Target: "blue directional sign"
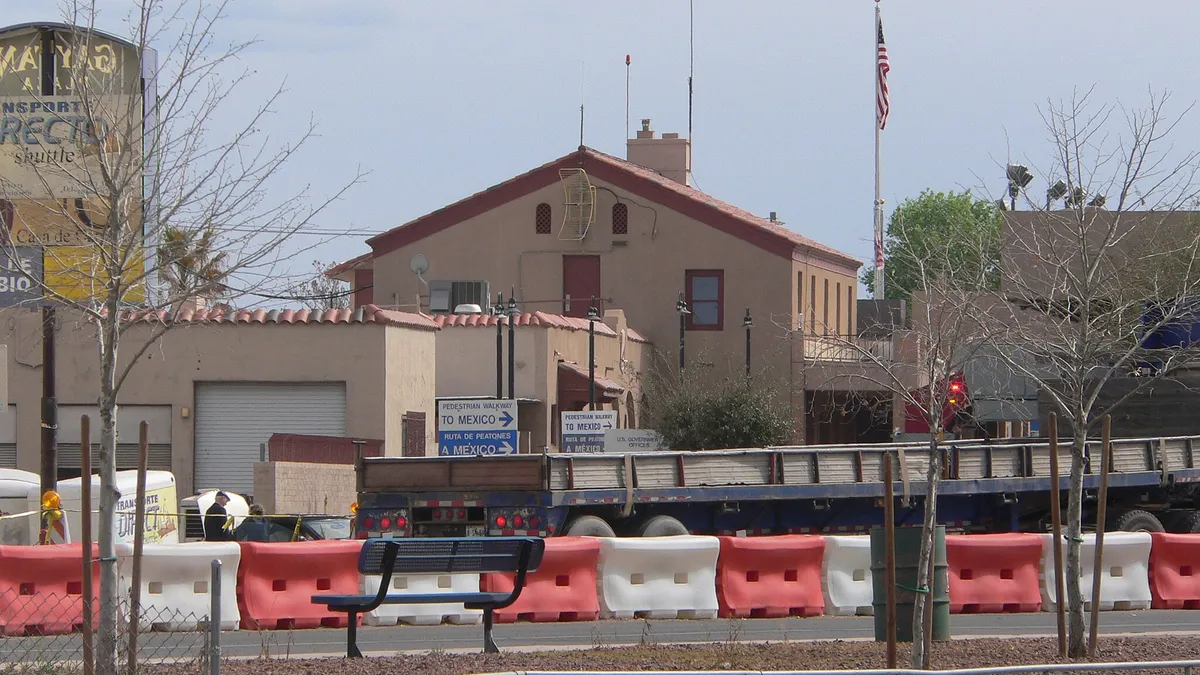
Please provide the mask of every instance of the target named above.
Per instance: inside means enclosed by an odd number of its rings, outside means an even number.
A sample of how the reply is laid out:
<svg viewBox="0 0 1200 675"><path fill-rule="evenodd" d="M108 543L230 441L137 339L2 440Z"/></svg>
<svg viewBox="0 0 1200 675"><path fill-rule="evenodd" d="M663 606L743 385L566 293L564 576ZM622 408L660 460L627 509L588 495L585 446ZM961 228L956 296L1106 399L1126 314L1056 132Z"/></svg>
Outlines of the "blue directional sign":
<svg viewBox="0 0 1200 675"><path fill-rule="evenodd" d="M617 411L572 411L562 413L561 436L560 450L566 453L600 453L605 451L605 432L615 428L617 423Z"/></svg>
<svg viewBox="0 0 1200 675"><path fill-rule="evenodd" d="M517 406L515 400L464 399L439 401L438 438L438 456L516 455L518 446L517 421Z"/></svg>

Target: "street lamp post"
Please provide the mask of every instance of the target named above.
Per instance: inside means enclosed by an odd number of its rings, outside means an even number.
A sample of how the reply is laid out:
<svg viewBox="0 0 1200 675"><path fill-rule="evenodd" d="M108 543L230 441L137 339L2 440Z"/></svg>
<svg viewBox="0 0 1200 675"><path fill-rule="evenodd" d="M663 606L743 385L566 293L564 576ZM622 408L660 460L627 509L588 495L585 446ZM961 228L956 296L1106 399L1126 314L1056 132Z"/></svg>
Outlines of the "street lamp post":
<svg viewBox="0 0 1200 675"><path fill-rule="evenodd" d="M688 309L683 292L680 292L676 305L676 309L679 315L679 367L681 372L685 366L685 347L686 325L686 317L691 313Z"/></svg>
<svg viewBox="0 0 1200 675"><path fill-rule="evenodd" d="M589 339L589 410L595 410L596 406L595 395L596 391L595 380L595 323L599 317L598 311L596 307L595 298L593 295L587 314Z"/></svg>
<svg viewBox="0 0 1200 675"><path fill-rule="evenodd" d="M519 312L515 298L515 291L510 296L508 303L508 313L509 317L508 322L509 335L508 354L508 391L510 399L516 400L515 391L515 324L517 316Z"/></svg>
<svg viewBox="0 0 1200 675"><path fill-rule="evenodd" d="M749 308L747 308L742 324L746 331L745 340L745 364L747 378L751 373L751 330L753 327L753 322Z"/></svg>
<svg viewBox="0 0 1200 675"><path fill-rule="evenodd" d="M505 308L502 291L497 294L496 304L492 308L492 313L496 318L497 331L496 332L496 399L503 399L503 323L502 318L505 312Z"/></svg>

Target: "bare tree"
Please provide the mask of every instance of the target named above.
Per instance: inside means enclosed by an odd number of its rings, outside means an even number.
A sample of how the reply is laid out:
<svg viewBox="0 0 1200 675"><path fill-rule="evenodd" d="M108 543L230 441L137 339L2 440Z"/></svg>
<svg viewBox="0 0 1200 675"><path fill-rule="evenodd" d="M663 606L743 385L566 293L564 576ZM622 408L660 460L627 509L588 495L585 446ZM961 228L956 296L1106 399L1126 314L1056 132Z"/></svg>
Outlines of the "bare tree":
<svg viewBox="0 0 1200 675"><path fill-rule="evenodd" d="M100 613L97 637L97 673L116 673L117 571L114 543L116 418L118 396L133 366L174 324L178 312L190 299L220 291L232 298L271 290L284 244L359 179L357 175L342 183L324 181L320 196L312 197L308 186L282 196L276 184L281 169L313 135L312 125L291 142L278 144L266 133L274 107L281 102L282 87L251 103L256 94L239 91L248 75L229 72L250 43L217 44L217 25L227 3L191 0L175 3L143 0L133 3L122 38L96 31L97 8L92 3L66 0L63 19L70 27L35 34L43 53L50 38L56 61L52 75L32 79L20 98L28 115L16 117L27 161L5 176L20 187L7 253L15 258L23 245L45 251L45 275L29 275L46 297L93 328L99 357L101 440L97 463L101 478L99 531ZM246 112L242 122L230 127L234 109Z"/></svg>
<svg viewBox="0 0 1200 675"><path fill-rule="evenodd" d="M1197 152L1173 152L1166 141L1180 119L1166 115L1167 95L1151 95L1147 107L1137 110L1092 103L1090 90L1063 102L1050 102L1042 114L1053 145L1053 157L1041 171L1049 185L1044 198L1026 192L1031 172L1021 166L1010 165L1010 189L1014 204L1020 196L1028 210L1007 212L1002 245L1001 302L995 305L987 331L1012 369L1031 379L1054 405L1072 435L1066 539L1066 564L1069 652L1075 658L1087 654L1080 558L1088 432L1099 419L1157 378L1172 378L1197 355L1188 344L1154 344L1155 336L1179 323L1194 324L1200 314L1194 300L1200 291L1200 224L1189 210L1197 202ZM1117 384L1118 395L1101 397L1102 390ZM1108 523L1096 523L1098 529L1122 520L1118 511Z"/></svg>
<svg viewBox="0 0 1200 675"><path fill-rule="evenodd" d="M330 265L317 260L312 263L313 273L310 278L297 284L293 292L296 299L309 309L316 311L349 308L352 294L362 289L355 288L351 289L344 281L328 276L325 272L329 269Z"/></svg>
<svg viewBox="0 0 1200 675"><path fill-rule="evenodd" d="M925 457L908 458L909 472L924 470L924 508L921 543L914 597L912 667L929 669L932 634L934 573L933 557L937 522L937 496L943 473L944 434L957 428L965 415L969 396L962 379L963 369L986 344L977 315L979 297L994 284L995 266L986 263L995 247L994 233L985 228L960 226L944 222L939 237L916 236L888 247L909 272L912 296L908 327L879 326L873 333L891 335L886 341L860 338L855 334L805 337L806 357L835 358L842 364L830 370L829 379L839 379L852 390L887 392L894 405L928 429L928 451ZM900 220L894 216L889 238L905 237L905 229L893 226ZM968 209L959 216L973 219ZM980 264L963 264L967 258Z"/></svg>

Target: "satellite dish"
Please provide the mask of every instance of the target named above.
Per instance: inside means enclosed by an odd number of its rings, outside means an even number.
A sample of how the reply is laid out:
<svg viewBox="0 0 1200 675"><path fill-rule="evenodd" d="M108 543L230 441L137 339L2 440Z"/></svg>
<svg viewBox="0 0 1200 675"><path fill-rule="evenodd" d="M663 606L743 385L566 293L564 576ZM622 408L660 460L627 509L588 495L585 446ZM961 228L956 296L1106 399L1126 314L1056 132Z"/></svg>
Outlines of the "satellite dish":
<svg viewBox="0 0 1200 675"><path fill-rule="evenodd" d="M419 276L427 272L430 267L430 263L427 257L421 253L414 256L410 262L410 269L414 274Z"/></svg>

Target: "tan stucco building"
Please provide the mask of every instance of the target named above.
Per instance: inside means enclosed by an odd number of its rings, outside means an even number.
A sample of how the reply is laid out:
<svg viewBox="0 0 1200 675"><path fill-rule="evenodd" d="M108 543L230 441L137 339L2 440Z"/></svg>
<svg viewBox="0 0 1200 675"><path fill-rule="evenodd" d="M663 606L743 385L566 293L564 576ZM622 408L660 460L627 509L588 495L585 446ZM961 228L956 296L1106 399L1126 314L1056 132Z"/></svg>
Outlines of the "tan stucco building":
<svg viewBox="0 0 1200 675"><path fill-rule="evenodd" d="M310 311L184 311L159 343L138 354L150 331L163 325L161 317L141 316L122 337L121 356L140 360L120 389L118 468L136 468L138 425L148 421L151 468L173 471L182 495L201 487L253 492L253 464L260 459L260 445L276 432L383 439L386 453L402 454L406 440L417 449L433 448L434 401L437 324L427 317L364 305L353 310ZM40 460L41 326L38 312L6 309L9 380L9 400L0 431L0 463L37 472ZM79 475L79 416L90 415L93 448L99 441L97 345L93 325L60 311L56 343L60 476Z"/></svg>
<svg viewBox="0 0 1200 675"><path fill-rule="evenodd" d="M849 386L840 374L846 350L827 350L825 335L856 339L858 260L789 229L773 218L763 218L719 200L691 186L690 141L669 133L657 138L646 119L636 138L628 141L628 161L585 147L370 239L371 252L335 267L329 274L352 283L356 305L369 303L428 313L449 312L460 303L489 304L498 292L514 292L523 312L544 311L582 318L594 296L601 312L618 307L649 341L674 358L680 341L680 318L675 305L682 294L690 312L685 319L685 362L738 371L744 368L745 332L742 321L748 309L753 320L752 367L781 379L789 392L799 438L833 440L804 427L825 425L832 417L813 407L836 407L835 392Z"/></svg>

